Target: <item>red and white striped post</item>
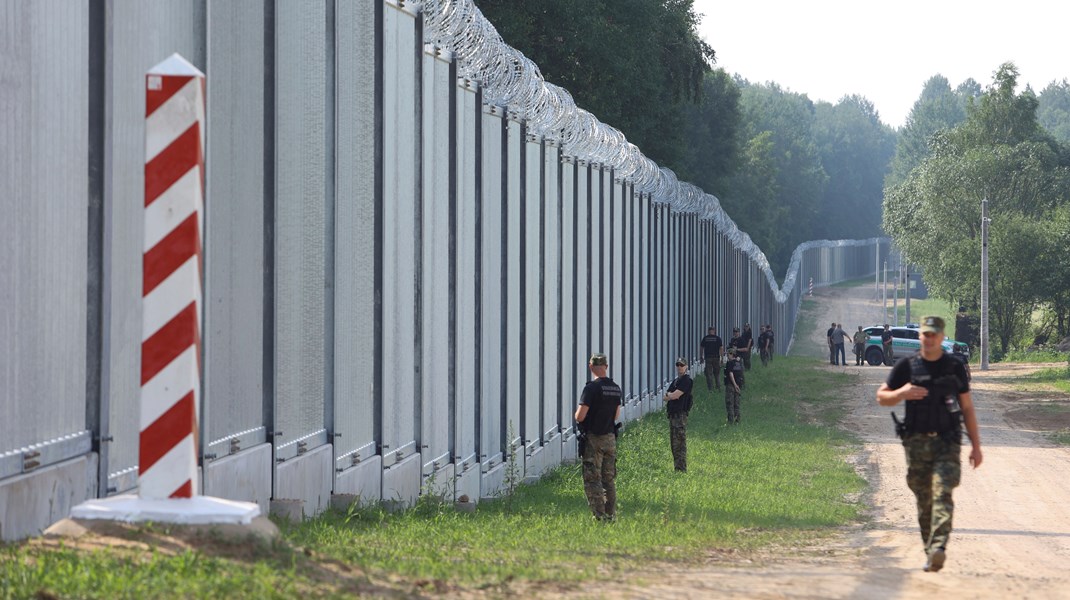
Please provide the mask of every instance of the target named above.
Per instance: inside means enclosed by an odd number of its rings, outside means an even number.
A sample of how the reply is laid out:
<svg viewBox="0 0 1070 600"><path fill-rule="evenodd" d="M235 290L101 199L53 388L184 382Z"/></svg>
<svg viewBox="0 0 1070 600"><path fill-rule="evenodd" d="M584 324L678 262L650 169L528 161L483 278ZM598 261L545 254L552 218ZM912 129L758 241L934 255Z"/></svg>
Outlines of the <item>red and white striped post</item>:
<svg viewBox="0 0 1070 600"><path fill-rule="evenodd" d="M139 472L139 495L143 498L188 498L199 494L197 467L198 408L200 397L203 208L204 198L205 75L176 53L146 73L144 238L143 255L143 326L142 337Z"/></svg>
<svg viewBox="0 0 1070 600"><path fill-rule="evenodd" d="M809 279L809 296L812 297L813 293L813 279L811 276Z"/></svg>
<svg viewBox="0 0 1070 600"><path fill-rule="evenodd" d="M261 513L259 504L201 495L197 470L200 373L205 161L205 75L176 53L146 73L144 242L143 249L143 310L139 466L139 492L83 501L70 511L73 519L137 522L152 521L187 525L218 524L250 525Z"/></svg>

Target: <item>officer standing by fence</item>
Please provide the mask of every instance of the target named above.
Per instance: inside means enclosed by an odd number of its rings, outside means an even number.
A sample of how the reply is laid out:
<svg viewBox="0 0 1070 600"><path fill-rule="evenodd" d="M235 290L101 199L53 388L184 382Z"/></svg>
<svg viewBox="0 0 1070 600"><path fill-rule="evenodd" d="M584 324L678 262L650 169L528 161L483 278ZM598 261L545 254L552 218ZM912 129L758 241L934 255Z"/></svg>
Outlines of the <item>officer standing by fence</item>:
<svg viewBox="0 0 1070 600"><path fill-rule="evenodd" d="M693 382L688 373L688 364L685 358L676 359L675 365L677 372L677 376L668 388L663 398L666 403L667 414L670 425L670 443L674 461L674 467L676 471L687 472L687 439L686 430L688 414L692 406L692 393Z"/></svg>
<svg viewBox="0 0 1070 600"><path fill-rule="evenodd" d="M730 347L725 368L724 382L725 386L725 402L727 418L727 424L738 424L740 420L740 406L741 392L744 382L744 369L738 355L737 349Z"/></svg>
<svg viewBox="0 0 1070 600"><path fill-rule="evenodd" d="M712 326L708 328L708 334L700 341L700 347L705 363L705 374L708 390L716 389L720 391L720 367L724 351L723 348L723 342L716 332L716 327Z"/></svg>
<svg viewBox="0 0 1070 600"><path fill-rule="evenodd" d="M916 497L919 527L927 559L923 570L935 572L942 568L946 559L946 548L952 528L953 504L952 491L961 481L961 429L963 422L972 445L969 460L974 468L980 467L983 459L976 416L963 363L945 354L941 345L944 340L944 319L934 316L923 317L921 328L921 351L899 360L877 392L877 402L883 406L893 406L905 401L905 418L903 423L895 422L905 450L908 485Z"/></svg>
<svg viewBox="0 0 1070 600"><path fill-rule="evenodd" d="M581 442L584 488L588 503L594 517L599 520L611 520L615 519L616 497L615 479L616 473L616 425L620 417L622 393L620 387L607 375L608 359L605 354L597 353L590 356L589 369L595 379L586 384L581 394L579 405L574 415L580 431Z"/></svg>
<svg viewBox="0 0 1070 600"><path fill-rule="evenodd" d="M751 356L754 345L753 335L750 323L745 323L741 337L744 342L745 340L745 347L741 346L742 357L744 368L749 371L751 367Z"/></svg>

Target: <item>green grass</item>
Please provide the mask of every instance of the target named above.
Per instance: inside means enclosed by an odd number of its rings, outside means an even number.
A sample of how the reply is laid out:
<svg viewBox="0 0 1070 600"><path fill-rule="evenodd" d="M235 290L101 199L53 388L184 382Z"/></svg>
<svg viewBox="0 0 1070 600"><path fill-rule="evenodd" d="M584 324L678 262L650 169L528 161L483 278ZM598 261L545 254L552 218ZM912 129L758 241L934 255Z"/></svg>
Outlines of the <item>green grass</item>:
<svg viewBox="0 0 1070 600"><path fill-rule="evenodd" d="M1070 364L1070 358L1066 352L1058 352L1051 348L1042 348L1038 349L1010 349L1006 354L1001 357L999 362L1054 363L1066 363ZM1066 369L1061 370L1065 373Z"/></svg>
<svg viewBox="0 0 1070 600"><path fill-rule="evenodd" d="M1070 393L1070 366L1059 366L1061 367L1044 368L1027 375L1016 378L1016 388L1022 390L1035 390L1039 387L1049 387L1055 390L1066 393Z"/></svg>
<svg viewBox="0 0 1070 600"><path fill-rule="evenodd" d="M0 549L0 598L32 596L42 589L62 597L252 597L339 596L359 590L370 578L413 586L430 580L473 587L493 587L515 580L566 582L628 576L638 564L668 560L675 564L701 561L709 549L755 550L770 545L804 547L858 519L862 510L857 498L865 483L843 459L856 442L830 425L843 413L842 401L804 392L846 385L848 376L811 369L814 360L778 356L767 370L756 359L741 402L742 426L725 427L723 394L708 394L702 376L696 378L697 399L688 424L688 473L673 472L666 417L659 411L629 425L618 442L618 521L609 525L592 521L585 502L579 465L560 466L537 484L521 486L512 498L480 503L475 513L461 513L448 506L425 501L413 510L393 514L378 508L328 513L305 523L283 527L283 542L252 557L212 556L196 551L174 556L132 554L111 549L90 553L18 545ZM311 556L297 549L313 549Z"/></svg>
<svg viewBox="0 0 1070 600"><path fill-rule="evenodd" d="M949 339L955 339L956 324L955 319L956 313L948 302L937 298L917 299L911 298L911 309L910 322L919 323L923 316L934 315L942 317L945 321L945 333ZM897 308L898 322L905 323L906 315L904 298L900 297ZM892 300L889 299L889 306Z"/></svg>

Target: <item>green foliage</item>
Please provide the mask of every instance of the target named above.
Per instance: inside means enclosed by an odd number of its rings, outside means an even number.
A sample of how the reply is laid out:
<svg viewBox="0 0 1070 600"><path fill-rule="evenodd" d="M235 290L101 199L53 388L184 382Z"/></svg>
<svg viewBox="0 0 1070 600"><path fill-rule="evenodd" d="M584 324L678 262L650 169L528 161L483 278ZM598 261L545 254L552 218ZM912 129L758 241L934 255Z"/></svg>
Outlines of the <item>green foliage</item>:
<svg viewBox="0 0 1070 600"><path fill-rule="evenodd" d="M935 75L925 83L919 99L915 102L903 128L899 132L896 143L896 149L889 176L886 183L890 185L899 184L906 180L912 170L920 164L929 154L929 140L937 132L954 127L965 119L967 102L964 94L953 92L947 79L941 75Z"/></svg>
<svg viewBox="0 0 1070 600"><path fill-rule="evenodd" d="M872 103L859 95L843 97L837 104L817 103L813 134L828 181L820 206L819 223L816 228L817 237L859 239L881 235L881 214L883 195L883 185L895 147L895 133L880 121L879 116Z"/></svg>
<svg viewBox="0 0 1070 600"><path fill-rule="evenodd" d="M686 151L683 106L699 97L704 76L715 59L714 51L697 33L698 16L693 9L693 0L508 0L477 0L476 4L506 42L536 62L546 80L569 90L579 107L589 110L603 122L618 128L652 160L670 168L677 167Z"/></svg>
<svg viewBox="0 0 1070 600"><path fill-rule="evenodd" d="M1063 144L1070 145L1070 81L1064 78L1061 82L1053 81L1043 89L1038 97L1037 120L1054 138Z"/></svg>
<svg viewBox="0 0 1070 600"><path fill-rule="evenodd" d="M1063 216L1070 199L1070 155L1039 127L1035 119L1036 99L1029 90L1015 95L1017 71L1010 63L998 69L993 83L978 101L970 103L967 119L956 128L935 134L930 140L931 155L909 174L908 180L885 191L884 227L914 264L920 265L931 294L976 311L980 296L980 200L987 196L991 221L989 247L991 322L1002 352L1006 352L1038 304L1055 302L1066 295L1064 287L1053 286L1051 282L1067 281L1069 264L1065 259Z"/></svg>
<svg viewBox="0 0 1070 600"><path fill-rule="evenodd" d="M740 169L741 154L739 130L741 114L739 89L729 74L721 68L707 74L704 79L701 98L697 104L685 108L687 150L676 173L680 179L695 184L708 193L723 197L726 184L725 179Z"/></svg>

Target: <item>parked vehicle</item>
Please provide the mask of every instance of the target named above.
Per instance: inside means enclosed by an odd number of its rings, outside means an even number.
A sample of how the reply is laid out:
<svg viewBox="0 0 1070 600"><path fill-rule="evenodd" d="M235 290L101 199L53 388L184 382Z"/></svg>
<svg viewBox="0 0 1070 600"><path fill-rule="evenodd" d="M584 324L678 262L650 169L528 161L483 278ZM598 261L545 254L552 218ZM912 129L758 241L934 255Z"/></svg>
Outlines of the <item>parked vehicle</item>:
<svg viewBox="0 0 1070 600"><path fill-rule="evenodd" d="M917 324L912 323L905 326L890 327L893 338L893 353L895 357L907 356L919 350L921 346L919 328ZM862 329L868 336L863 356L869 365L877 366L884 363L885 359L881 336L884 330L883 326L877 325ZM969 378L971 375L969 365L969 346L951 339L945 339L942 345L945 351L964 363Z"/></svg>

